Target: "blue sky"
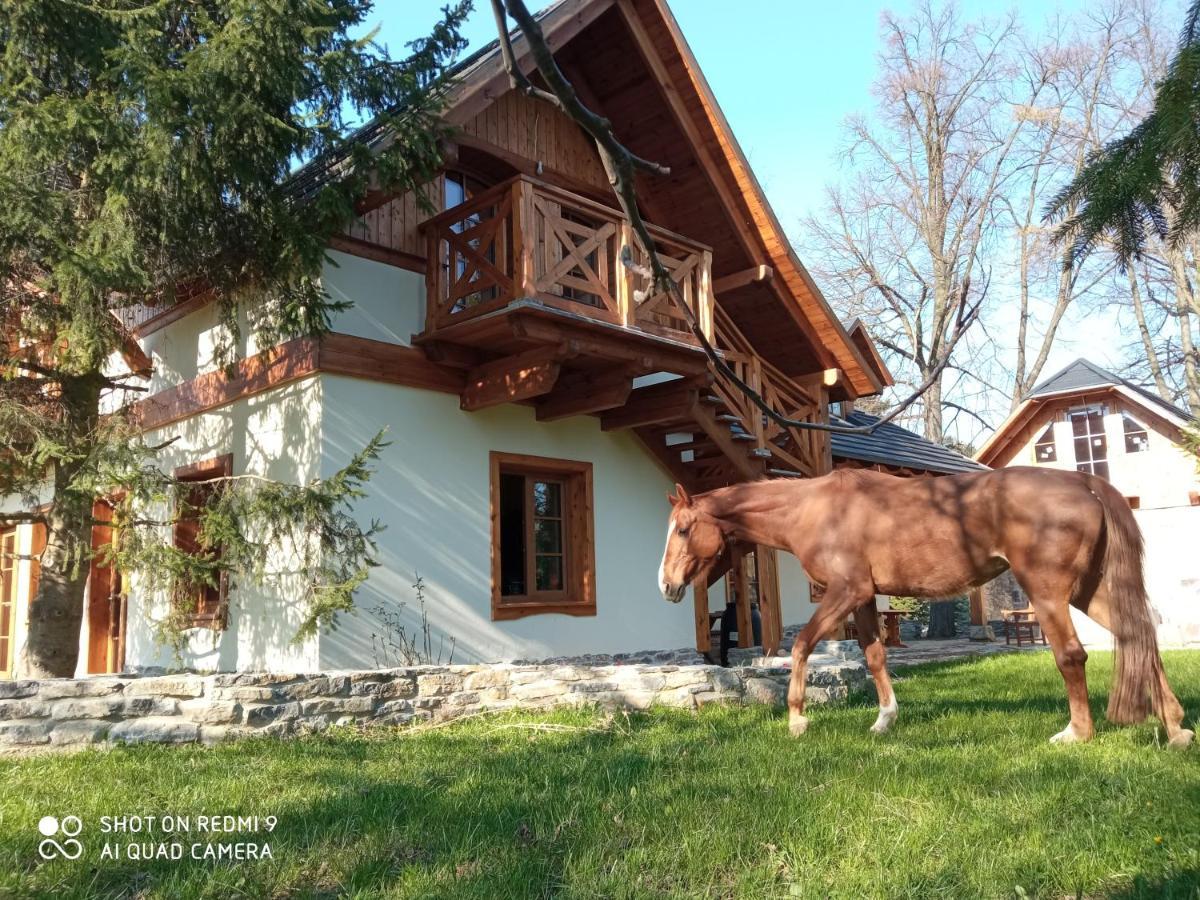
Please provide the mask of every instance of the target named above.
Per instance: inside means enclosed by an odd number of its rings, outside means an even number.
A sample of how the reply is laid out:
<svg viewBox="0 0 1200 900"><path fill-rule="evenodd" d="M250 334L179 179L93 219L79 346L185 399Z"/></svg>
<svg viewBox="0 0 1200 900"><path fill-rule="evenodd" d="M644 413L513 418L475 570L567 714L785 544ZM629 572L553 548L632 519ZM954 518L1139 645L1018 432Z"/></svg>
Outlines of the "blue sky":
<svg viewBox="0 0 1200 900"><path fill-rule="evenodd" d="M796 243L801 243L803 217L822 210L826 186L842 178L845 143L843 124L848 115L873 112L875 100L870 87L877 74L881 14L887 9L905 15L918 0L819 2L809 0L741 0L735 5L741 14L730 17L726 0L672 0L672 8L686 37L785 229ZM1120 369L1123 344L1120 321L1110 312L1087 314L1077 308L1069 312L1043 374L1043 378L1084 354L1103 366ZM379 5L379 37L398 56L404 42L425 31L436 18L443 0L405 0L403 16L393 15L394 6ZM1022 1L1018 10L1024 27L1035 34L1055 13L1071 14L1087 7L1085 0ZM495 26L488 0L478 0L465 31L472 50L495 38ZM1001 17L1013 9L1012 0L967 0L958 4L966 19ZM1001 308L992 335L1003 345L1015 340L1015 315ZM1002 418L1008 402L993 397L994 410L968 400L990 419ZM963 436L972 437L978 426L970 425ZM532 8L545 5L537 0L527 0Z"/></svg>
<svg viewBox="0 0 1200 900"><path fill-rule="evenodd" d="M870 111L873 101L869 88L876 72L880 14L886 9L905 13L913 2L878 3L862 0L834 3L809 0L741 0L736 6L743 14L729 17L726 0L673 0L671 8L784 227L793 235L802 216L820 209L825 184L839 178L843 120L850 114ZM445 0L404 0L405 14L394 16L395 5L382 3L376 8L379 37L398 56L404 42L426 30ZM473 50L495 38L495 27L488 0L478 0L465 32ZM1039 22L1058 9L1066 11L1084 5L1077 0L1040 4L1026 1L1021 10L1026 22ZM1012 7L1011 0L975 0L960 4L965 16L1001 16ZM533 10L547 4L526 0Z"/></svg>

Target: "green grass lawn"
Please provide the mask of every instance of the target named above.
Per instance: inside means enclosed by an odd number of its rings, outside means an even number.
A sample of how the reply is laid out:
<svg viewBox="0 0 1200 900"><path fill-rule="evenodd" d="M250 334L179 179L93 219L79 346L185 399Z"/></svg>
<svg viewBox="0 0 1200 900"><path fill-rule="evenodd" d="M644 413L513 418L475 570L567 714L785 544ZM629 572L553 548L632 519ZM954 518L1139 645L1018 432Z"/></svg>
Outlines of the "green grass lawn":
<svg viewBox="0 0 1200 900"><path fill-rule="evenodd" d="M143 747L0 762L0 897L597 897L921 897L1037 896L1200 897L1200 753L1162 750L1155 727L1115 728L1102 722L1089 746L1050 746L1046 740L1066 723L1063 686L1048 653L1012 655L909 669L897 683L901 719L888 736L868 735L875 713L870 696L813 711L810 732L798 742L788 738L785 712L760 708L706 708L698 714L665 710L625 717L584 710L481 718L423 732L337 733L288 742L249 741L212 749ZM99 834L101 815L218 815L227 813L279 817L267 839L274 859L236 863L181 861L101 860L105 839L127 845L134 837ZM82 818L84 853L77 861L39 861L37 821L46 814ZM1200 712L1200 653L1167 653L1167 669L1193 723ZM1089 668L1095 712L1102 712L1112 660L1098 652ZM176 836L187 848L211 835Z"/></svg>

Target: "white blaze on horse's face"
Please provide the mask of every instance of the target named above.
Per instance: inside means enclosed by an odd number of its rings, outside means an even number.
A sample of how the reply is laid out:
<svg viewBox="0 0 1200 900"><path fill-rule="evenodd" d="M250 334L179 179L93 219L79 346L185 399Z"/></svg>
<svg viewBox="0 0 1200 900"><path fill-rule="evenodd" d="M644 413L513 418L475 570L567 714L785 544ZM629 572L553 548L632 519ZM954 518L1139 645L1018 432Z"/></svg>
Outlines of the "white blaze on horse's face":
<svg viewBox="0 0 1200 900"><path fill-rule="evenodd" d="M665 599L671 602L677 603L681 601L686 589L686 585L680 584L673 584L668 581L666 574L667 562L671 547L671 539L675 531L675 515L673 511L668 521L663 557L658 570L658 585L662 592Z"/></svg>

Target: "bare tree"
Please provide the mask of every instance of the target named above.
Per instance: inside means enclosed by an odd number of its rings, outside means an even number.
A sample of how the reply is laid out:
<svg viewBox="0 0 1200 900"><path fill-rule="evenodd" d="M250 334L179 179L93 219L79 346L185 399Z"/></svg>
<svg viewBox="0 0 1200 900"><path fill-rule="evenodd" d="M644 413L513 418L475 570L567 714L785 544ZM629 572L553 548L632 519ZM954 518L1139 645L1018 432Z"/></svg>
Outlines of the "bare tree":
<svg viewBox="0 0 1200 900"><path fill-rule="evenodd" d="M1019 42L1013 17L994 23L964 21L953 6L938 10L925 2L910 19L884 14L881 70L874 89L880 103L875 119L851 118L847 124L856 176L848 186L830 189L826 214L805 221L808 254L836 306L863 319L903 380L924 380L951 359L980 315L990 272L985 260L1001 208L999 203L1014 173L1015 148L1027 120L1014 112L1035 106L1045 83L1035 77L1016 97L1013 58ZM920 404L925 437L940 442L944 435L945 382L939 375Z"/></svg>

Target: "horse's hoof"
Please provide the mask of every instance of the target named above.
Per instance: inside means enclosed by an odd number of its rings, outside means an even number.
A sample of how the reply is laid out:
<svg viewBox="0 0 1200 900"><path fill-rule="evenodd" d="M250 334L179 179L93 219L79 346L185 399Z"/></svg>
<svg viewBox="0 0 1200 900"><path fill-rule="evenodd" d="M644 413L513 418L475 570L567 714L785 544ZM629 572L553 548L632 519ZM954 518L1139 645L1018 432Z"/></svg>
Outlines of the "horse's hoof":
<svg viewBox="0 0 1200 900"><path fill-rule="evenodd" d="M1050 743L1055 744L1070 744L1086 742L1090 739L1091 735L1082 736L1076 732L1073 726L1070 724L1060 732L1050 738Z"/></svg>
<svg viewBox="0 0 1200 900"><path fill-rule="evenodd" d="M1174 749L1185 749L1193 742L1195 735L1192 730L1184 729L1180 729L1174 736L1169 739L1168 746Z"/></svg>
<svg viewBox="0 0 1200 900"><path fill-rule="evenodd" d="M803 735L806 731L809 723L809 719L802 715L794 715L790 717L789 728L791 736L797 738Z"/></svg>
<svg viewBox="0 0 1200 900"><path fill-rule="evenodd" d="M871 733L879 735L887 733L890 727L891 723L890 721L876 721L869 729Z"/></svg>

